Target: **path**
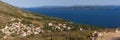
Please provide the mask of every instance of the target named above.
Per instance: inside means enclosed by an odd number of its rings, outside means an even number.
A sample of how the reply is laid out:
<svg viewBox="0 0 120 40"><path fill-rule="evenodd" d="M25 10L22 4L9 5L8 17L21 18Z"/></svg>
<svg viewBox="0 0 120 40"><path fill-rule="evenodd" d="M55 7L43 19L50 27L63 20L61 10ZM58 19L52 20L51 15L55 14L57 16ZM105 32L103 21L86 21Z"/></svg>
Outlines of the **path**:
<svg viewBox="0 0 120 40"><path fill-rule="evenodd" d="M112 32L107 33L103 34L103 36L99 37L98 40L120 40L120 32L118 33Z"/></svg>

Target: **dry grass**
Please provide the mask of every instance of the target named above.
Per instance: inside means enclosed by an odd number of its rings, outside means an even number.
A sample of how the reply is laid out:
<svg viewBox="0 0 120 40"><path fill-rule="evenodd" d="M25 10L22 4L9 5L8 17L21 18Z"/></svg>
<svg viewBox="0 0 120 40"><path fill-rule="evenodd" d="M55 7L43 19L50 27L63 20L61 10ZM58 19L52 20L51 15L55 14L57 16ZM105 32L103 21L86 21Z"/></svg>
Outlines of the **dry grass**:
<svg viewBox="0 0 120 40"><path fill-rule="evenodd" d="M18 37L14 38L0 39L1 40L89 40L88 36L90 35L90 32L86 31L88 32L84 31L83 32L77 31L72 31L68 32L56 32L46 33L42 33L38 35L32 35L25 37Z"/></svg>

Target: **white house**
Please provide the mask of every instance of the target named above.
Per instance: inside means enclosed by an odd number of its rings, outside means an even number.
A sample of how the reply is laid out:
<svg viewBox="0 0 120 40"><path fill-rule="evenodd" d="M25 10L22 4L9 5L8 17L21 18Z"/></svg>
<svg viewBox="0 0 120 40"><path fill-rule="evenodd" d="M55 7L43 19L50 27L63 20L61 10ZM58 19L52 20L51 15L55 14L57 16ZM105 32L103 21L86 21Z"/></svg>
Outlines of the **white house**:
<svg viewBox="0 0 120 40"><path fill-rule="evenodd" d="M53 26L53 23L48 23L48 26Z"/></svg>

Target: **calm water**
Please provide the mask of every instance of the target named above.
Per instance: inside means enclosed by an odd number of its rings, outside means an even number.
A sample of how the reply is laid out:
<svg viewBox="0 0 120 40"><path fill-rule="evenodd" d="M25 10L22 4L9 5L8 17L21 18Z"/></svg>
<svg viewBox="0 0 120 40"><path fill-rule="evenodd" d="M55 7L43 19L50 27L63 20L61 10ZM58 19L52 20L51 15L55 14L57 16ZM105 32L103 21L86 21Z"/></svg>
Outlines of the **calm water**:
<svg viewBox="0 0 120 40"><path fill-rule="evenodd" d="M50 16L58 17L61 18L65 19L70 20L77 23L84 24L92 25L99 26L113 27L120 27L120 8L115 8L117 9L25 9L33 12L35 12L43 14Z"/></svg>

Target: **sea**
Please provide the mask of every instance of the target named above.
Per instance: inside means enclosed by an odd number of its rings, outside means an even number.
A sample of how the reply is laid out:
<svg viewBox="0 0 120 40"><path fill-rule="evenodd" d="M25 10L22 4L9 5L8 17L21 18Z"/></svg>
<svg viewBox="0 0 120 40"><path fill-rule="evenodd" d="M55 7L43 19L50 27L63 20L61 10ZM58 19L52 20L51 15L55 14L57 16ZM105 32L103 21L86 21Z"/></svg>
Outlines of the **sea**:
<svg viewBox="0 0 120 40"><path fill-rule="evenodd" d="M80 9L82 8L74 9L55 9L41 8L23 8L26 10L40 14L43 14L49 16L61 18L72 21L72 22L77 23L91 25L96 26L107 27L112 28L116 28L120 27L120 8L119 7L115 8L114 7L112 8L103 8L89 9Z"/></svg>

